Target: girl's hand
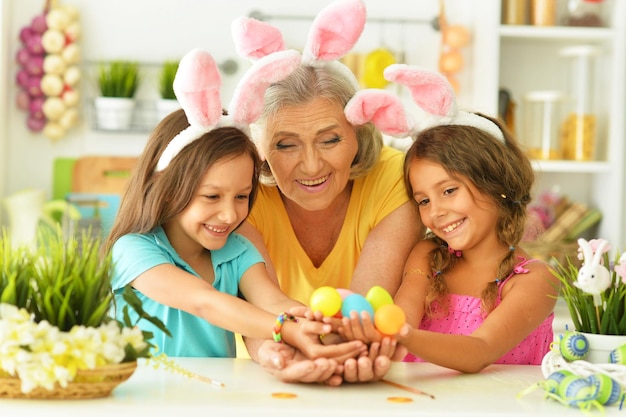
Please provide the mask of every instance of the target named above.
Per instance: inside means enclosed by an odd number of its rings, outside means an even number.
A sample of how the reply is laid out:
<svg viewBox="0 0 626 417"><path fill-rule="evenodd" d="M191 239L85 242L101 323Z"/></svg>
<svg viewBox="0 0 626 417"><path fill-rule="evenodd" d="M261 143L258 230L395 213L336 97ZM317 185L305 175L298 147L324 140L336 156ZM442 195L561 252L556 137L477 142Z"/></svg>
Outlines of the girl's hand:
<svg viewBox="0 0 626 417"><path fill-rule="evenodd" d="M341 325L336 331L346 340L359 340L365 343L365 344L378 343L383 339L383 335L376 329L371 317L368 312L361 312L360 318L356 311L352 311L349 317L342 317Z"/></svg>
<svg viewBox="0 0 626 417"><path fill-rule="evenodd" d="M301 318L298 323L292 322L286 322L283 328L283 333L287 338L287 342L298 349L307 357L311 359L322 358L334 359L336 362L342 363L349 358L355 358L368 349L363 343L357 340L344 343L325 345L320 341L320 336L328 334L331 330L331 325L320 322L313 321Z"/></svg>

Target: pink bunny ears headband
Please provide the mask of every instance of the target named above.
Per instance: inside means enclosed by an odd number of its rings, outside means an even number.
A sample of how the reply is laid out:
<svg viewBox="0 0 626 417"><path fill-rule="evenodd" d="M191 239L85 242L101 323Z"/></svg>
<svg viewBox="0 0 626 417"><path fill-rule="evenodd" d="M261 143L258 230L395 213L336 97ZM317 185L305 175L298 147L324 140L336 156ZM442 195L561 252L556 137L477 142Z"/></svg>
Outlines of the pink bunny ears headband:
<svg viewBox="0 0 626 417"><path fill-rule="evenodd" d="M453 88L443 75L434 71L404 64L393 64L385 69L384 74L386 80L404 85L409 89L412 98L419 108L419 113L416 118L412 118L399 98L388 91L377 89L367 89L359 91L347 104L345 110L346 116L349 122L356 125L361 125L371 121L381 132L397 137L414 137L419 132L430 127L441 125L463 125L472 126L487 132L504 143L504 135L500 128L493 122L476 114L458 110Z"/></svg>
<svg viewBox="0 0 626 417"><path fill-rule="evenodd" d="M154 171L159 172L166 168L174 157L187 145L215 128L226 126L235 126L248 134L248 126L259 118L262 112L264 91L268 86L288 76L301 63L300 55L295 51L284 51L259 59L245 74L236 87L226 116L222 116L222 105L220 93L222 82L218 67L214 59L206 50L194 49L186 54L180 61L173 85L175 95L186 115L190 125L173 138L163 152Z"/></svg>
<svg viewBox="0 0 626 417"><path fill-rule="evenodd" d="M359 89L359 83L348 67L337 61L348 53L357 42L364 28L366 17L366 9L362 0L340 0L332 3L320 11L313 22L309 31L306 43L302 52L302 64L312 66L332 66L353 82L355 89ZM232 22L232 33L238 55L253 61L285 51L285 43L279 29L265 22L247 17L241 17Z"/></svg>

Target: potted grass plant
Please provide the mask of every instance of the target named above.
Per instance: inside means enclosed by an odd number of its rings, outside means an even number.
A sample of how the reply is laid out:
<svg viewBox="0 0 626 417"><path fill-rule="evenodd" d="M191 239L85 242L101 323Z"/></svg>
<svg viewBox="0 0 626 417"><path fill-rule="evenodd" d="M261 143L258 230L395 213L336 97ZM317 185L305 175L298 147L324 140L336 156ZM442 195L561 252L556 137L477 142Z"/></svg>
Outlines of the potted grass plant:
<svg viewBox="0 0 626 417"><path fill-rule="evenodd" d="M553 270L554 275L559 279L561 286L560 295L567 305L575 332L582 334L587 344L584 358L591 363L607 363L611 361L610 353L624 345L624 353L626 353L626 252L614 251L609 242L603 239L578 239L579 250L567 257L565 263L557 262Z"/></svg>
<svg viewBox="0 0 626 417"><path fill-rule="evenodd" d="M156 104L158 120L162 119L172 112L180 108L180 104L178 102L173 89L173 83L179 65L179 61L173 60L167 60L162 63L159 79L159 100L157 100Z"/></svg>
<svg viewBox="0 0 626 417"><path fill-rule="evenodd" d="M97 82L100 94L95 100L97 124L99 128L106 130L128 130L131 126L134 107L135 107L135 94L139 86L141 80L138 63L133 61L119 60L114 60L100 63L98 70Z"/></svg>
<svg viewBox="0 0 626 417"><path fill-rule="evenodd" d="M130 319L120 322L111 317L113 302L111 280L113 264L111 254L102 254L100 238L86 231L79 237L67 237L59 229L40 229L35 246L14 246L5 230L0 236L0 397L19 398L60 398L69 399L105 397L118 385L133 374L139 358L149 358L153 347L150 341L152 334L141 330ZM128 287L124 292L124 298L141 317L148 320L169 334L160 320L146 314L134 292Z"/></svg>

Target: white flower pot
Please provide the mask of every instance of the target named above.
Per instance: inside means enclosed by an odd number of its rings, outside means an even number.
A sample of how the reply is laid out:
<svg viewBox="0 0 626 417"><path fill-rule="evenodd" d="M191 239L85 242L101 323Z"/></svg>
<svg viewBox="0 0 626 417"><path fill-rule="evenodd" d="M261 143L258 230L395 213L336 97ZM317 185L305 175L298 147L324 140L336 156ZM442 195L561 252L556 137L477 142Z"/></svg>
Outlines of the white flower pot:
<svg viewBox="0 0 626 417"><path fill-rule="evenodd" d="M129 130L131 126L134 108L135 106L135 100L131 98L105 97L97 97L95 100L95 105L97 128L105 130Z"/></svg>
<svg viewBox="0 0 626 417"><path fill-rule="evenodd" d="M156 101L157 117L158 117L157 122L159 122L167 116L173 112L181 108L180 103L175 99L159 99Z"/></svg>
<svg viewBox="0 0 626 417"><path fill-rule="evenodd" d="M622 345L626 344L626 336L616 335L608 335L584 333L583 334L587 339L589 343L589 352L587 356L584 360L588 362L598 364L609 363L609 355L613 350Z"/></svg>

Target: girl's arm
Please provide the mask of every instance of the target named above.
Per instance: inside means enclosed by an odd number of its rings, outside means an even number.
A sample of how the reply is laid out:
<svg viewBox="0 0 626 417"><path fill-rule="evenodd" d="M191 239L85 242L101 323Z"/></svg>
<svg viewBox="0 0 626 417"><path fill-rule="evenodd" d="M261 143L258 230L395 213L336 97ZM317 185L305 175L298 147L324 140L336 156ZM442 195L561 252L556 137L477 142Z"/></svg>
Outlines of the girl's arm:
<svg viewBox="0 0 626 417"><path fill-rule="evenodd" d="M426 295L431 281L432 273L429 253L436 245L430 241L419 241L413 248L404 266L401 285L394 297L394 302L402 308L406 316L407 323L413 327L418 328L424 315L425 303Z"/></svg>
<svg viewBox="0 0 626 417"><path fill-rule="evenodd" d="M398 339L411 352L429 362L463 372L472 373L478 372L493 363L516 346L542 323L553 310L558 292L558 282L543 263L537 262L526 265L529 273L513 277L506 283L503 292L503 302L491 312L480 327L470 336L444 334L416 329L415 327L407 325L399 332Z"/></svg>
<svg viewBox="0 0 626 417"><path fill-rule="evenodd" d="M252 302L245 301L237 297L218 291L209 283L170 264L161 264L145 272L136 278L131 285L146 296L162 304L185 311L202 318L216 326L251 337L261 339L271 339L278 312L270 312L257 306ZM309 357L337 357L343 359L357 355L365 348L361 343L349 343L328 347L319 343L319 335L330 331L332 326L321 323L302 320L298 323L288 320L282 327L282 337L285 342L298 348ZM284 296L266 275L264 265L259 263L251 267L244 275L243 281L249 283L242 288L246 292L255 292L253 298L256 302L262 297L267 297L273 307L287 309L297 303ZM252 275L259 275L256 280ZM253 279L257 284L251 284Z"/></svg>

